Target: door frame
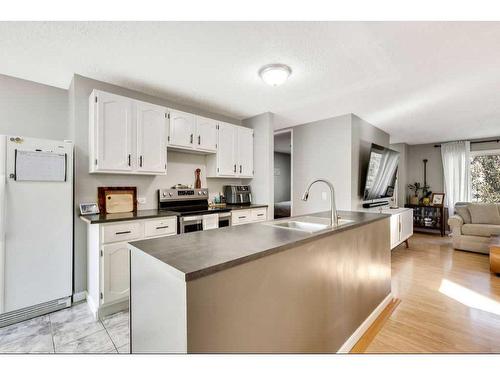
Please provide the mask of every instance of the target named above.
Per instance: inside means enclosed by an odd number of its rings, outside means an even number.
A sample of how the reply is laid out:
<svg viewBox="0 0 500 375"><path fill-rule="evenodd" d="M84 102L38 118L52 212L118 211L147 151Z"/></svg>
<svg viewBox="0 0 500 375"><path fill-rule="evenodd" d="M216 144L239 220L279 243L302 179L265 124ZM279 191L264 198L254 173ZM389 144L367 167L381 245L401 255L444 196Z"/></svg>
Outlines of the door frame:
<svg viewBox="0 0 500 375"><path fill-rule="evenodd" d="M290 133L290 145L291 143L290 152L290 217L294 216L293 201L294 194L293 187L293 155L294 151L293 132L293 128L284 128L286 129L282 129L274 131L273 136L273 158L274 156L274 137L277 135L281 134ZM274 162L273 164L273 179L274 177ZM274 189L273 191L273 203L274 201Z"/></svg>

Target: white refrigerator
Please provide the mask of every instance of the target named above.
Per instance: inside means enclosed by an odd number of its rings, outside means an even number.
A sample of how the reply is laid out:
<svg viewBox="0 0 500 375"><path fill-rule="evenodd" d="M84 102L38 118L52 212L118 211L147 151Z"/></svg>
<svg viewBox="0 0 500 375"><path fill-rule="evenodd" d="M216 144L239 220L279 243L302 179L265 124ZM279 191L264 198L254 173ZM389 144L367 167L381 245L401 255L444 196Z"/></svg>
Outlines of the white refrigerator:
<svg viewBox="0 0 500 375"><path fill-rule="evenodd" d="M72 285L73 241L73 147L72 142L29 138L16 136L0 135L0 327L11 324L66 307L71 305Z"/></svg>

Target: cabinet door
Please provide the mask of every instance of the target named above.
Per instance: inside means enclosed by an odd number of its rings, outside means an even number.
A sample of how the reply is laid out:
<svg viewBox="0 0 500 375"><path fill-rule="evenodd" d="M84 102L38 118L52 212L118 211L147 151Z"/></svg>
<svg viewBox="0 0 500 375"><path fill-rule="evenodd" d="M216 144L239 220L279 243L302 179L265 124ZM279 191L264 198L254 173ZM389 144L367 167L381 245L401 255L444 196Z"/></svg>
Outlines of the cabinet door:
<svg viewBox="0 0 500 375"><path fill-rule="evenodd" d="M111 303L118 300L127 298L129 291L129 252L126 241L102 246L101 267L101 287L102 297L101 302L104 304Z"/></svg>
<svg viewBox="0 0 500 375"><path fill-rule="evenodd" d="M238 168L237 172L240 177L253 177L253 130L241 127L238 127Z"/></svg>
<svg viewBox="0 0 500 375"><path fill-rule="evenodd" d="M217 147L217 122L214 120L196 116L196 130L195 145L196 149L206 151L215 152Z"/></svg>
<svg viewBox="0 0 500 375"><path fill-rule="evenodd" d="M194 142L195 118L193 114L172 110L170 112L169 140L169 145L174 146L185 148L194 148Z"/></svg>
<svg viewBox="0 0 500 375"><path fill-rule="evenodd" d="M162 174L166 173L166 162L167 154L166 141L167 137L166 130L166 120L167 109L163 107L141 102L136 102L135 109L137 132L137 170L141 172Z"/></svg>
<svg viewBox="0 0 500 375"><path fill-rule="evenodd" d="M413 210L411 209L407 211L405 211L398 216L400 216L401 226L401 240L405 240L410 237L413 233Z"/></svg>
<svg viewBox="0 0 500 375"><path fill-rule="evenodd" d="M395 247L400 241L400 215L398 214L394 214L396 215L391 215L390 220L390 237L391 249Z"/></svg>
<svg viewBox="0 0 500 375"><path fill-rule="evenodd" d="M237 169L236 153L237 133L237 127L226 123L219 123L218 138L217 145L218 143L217 158L217 176L235 176Z"/></svg>
<svg viewBox="0 0 500 375"><path fill-rule="evenodd" d="M103 92L97 92L97 109L96 122L95 142L97 143L96 170L101 171L131 171L133 167L132 164L132 101L131 99Z"/></svg>

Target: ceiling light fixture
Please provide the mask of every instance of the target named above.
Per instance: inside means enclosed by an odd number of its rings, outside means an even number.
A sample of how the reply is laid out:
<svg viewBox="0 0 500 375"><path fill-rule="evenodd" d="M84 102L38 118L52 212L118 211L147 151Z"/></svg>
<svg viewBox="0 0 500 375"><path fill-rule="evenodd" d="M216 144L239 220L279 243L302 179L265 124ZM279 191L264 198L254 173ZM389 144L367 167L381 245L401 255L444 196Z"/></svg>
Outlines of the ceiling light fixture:
<svg viewBox="0 0 500 375"><path fill-rule="evenodd" d="M291 75L292 71L290 67L284 64L270 64L264 66L259 70L259 74L263 81L269 85L274 86L278 86L284 83L288 78Z"/></svg>

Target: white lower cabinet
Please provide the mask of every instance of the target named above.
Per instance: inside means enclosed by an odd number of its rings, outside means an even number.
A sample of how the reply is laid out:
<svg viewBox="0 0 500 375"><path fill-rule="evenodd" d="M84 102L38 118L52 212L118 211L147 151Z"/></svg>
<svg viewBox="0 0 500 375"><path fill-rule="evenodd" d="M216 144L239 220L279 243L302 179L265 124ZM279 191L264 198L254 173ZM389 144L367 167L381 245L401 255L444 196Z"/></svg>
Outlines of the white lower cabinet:
<svg viewBox="0 0 500 375"><path fill-rule="evenodd" d="M129 255L128 242L143 239L177 235L177 216L153 219L126 221L116 223L94 224L87 224L87 302L95 317L102 317L127 308L129 296Z"/></svg>
<svg viewBox="0 0 500 375"><path fill-rule="evenodd" d="M391 214L390 223L391 249L395 248L403 242L407 241L409 237L413 236L413 210L409 208L402 208L395 211L391 210L392 211L386 210L382 212Z"/></svg>
<svg viewBox="0 0 500 375"><path fill-rule="evenodd" d="M267 220L267 207L262 208L246 209L239 210L235 210L231 212L232 218L231 217L232 223L230 223L234 226Z"/></svg>
<svg viewBox="0 0 500 375"><path fill-rule="evenodd" d="M102 285L102 304L107 304L128 298L129 288L129 251L127 247L128 242L122 242L120 243L104 245L102 247L101 271Z"/></svg>

